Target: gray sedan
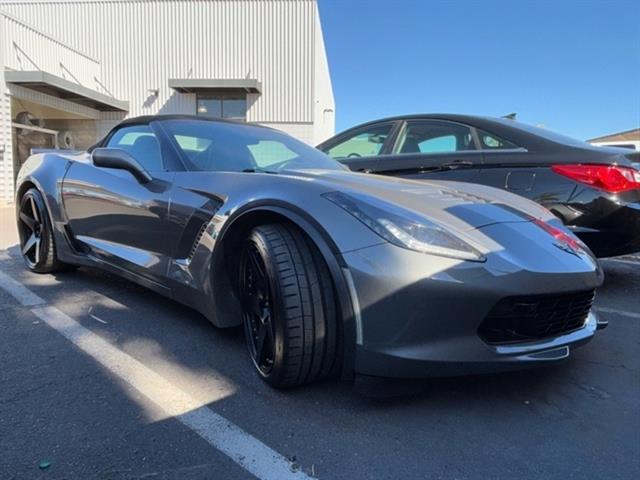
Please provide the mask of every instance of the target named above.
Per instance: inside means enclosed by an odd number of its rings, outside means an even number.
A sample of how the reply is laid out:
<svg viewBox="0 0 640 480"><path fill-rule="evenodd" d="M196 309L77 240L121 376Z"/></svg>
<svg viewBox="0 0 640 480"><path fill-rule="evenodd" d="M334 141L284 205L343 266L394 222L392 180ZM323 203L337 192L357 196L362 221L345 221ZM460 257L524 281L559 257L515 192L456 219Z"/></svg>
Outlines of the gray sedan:
<svg viewBox="0 0 640 480"><path fill-rule="evenodd" d="M452 182L420 182L350 172L324 154L280 132L263 127L184 116L135 117L120 124L88 152L45 152L31 156L20 171L17 186L17 219L23 257L29 269L42 274L79 266L104 268L197 309L219 328L243 325L250 357L257 374L274 387L294 386L333 376L394 377L415 378L495 371L547 364L568 357L570 349L591 339L600 324L590 307L603 275L589 249L546 210L532 202L495 188Z"/></svg>

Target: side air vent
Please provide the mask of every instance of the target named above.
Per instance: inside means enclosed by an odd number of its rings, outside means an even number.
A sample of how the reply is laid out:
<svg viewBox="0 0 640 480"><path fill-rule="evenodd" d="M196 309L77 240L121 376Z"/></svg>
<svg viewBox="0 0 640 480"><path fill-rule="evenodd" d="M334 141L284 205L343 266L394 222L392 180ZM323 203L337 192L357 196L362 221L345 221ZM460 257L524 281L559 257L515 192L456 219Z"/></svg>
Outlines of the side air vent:
<svg viewBox="0 0 640 480"><path fill-rule="evenodd" d="M198 245L199 245L208 224L209 223L204 223L196 236L188 256L188 260L191 261L193 258L196 252Z"/></svg>

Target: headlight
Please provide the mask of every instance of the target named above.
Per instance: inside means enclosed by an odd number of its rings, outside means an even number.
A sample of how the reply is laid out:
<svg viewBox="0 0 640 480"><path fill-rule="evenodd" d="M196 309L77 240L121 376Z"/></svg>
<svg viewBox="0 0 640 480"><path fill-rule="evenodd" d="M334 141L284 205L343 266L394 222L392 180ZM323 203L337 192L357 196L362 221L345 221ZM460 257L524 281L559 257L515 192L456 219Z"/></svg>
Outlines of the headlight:
<svg viewBox="0 0 640 480"><path fill-rule="evenodd" d="M456 235L437 224L412 212L374 198L362 195L350 195L339 192L329 192L322 196L344 209L381 237L391 243L400 247L420 252L466 260L482 262L486 259L480 252Z"/></svg>

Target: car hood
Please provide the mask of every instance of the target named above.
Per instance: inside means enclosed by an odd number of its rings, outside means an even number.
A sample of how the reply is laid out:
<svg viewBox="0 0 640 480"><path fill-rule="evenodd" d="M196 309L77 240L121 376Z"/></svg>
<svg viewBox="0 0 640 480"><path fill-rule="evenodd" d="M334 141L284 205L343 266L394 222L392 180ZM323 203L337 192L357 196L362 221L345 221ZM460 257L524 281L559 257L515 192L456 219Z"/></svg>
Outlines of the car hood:
<svg viewBox="0 0 640 480"><path fill-rule="evenodd" d="M481 185L446 181L417 181L377 175L344 171L306 170L285 173L289 176L314 180L322 185L329 191L337 191L358 196L368 196L400 206L429 219L461 231L467 231L498 223L525 222L537 217L546 221L555 218L548 210L533 202L505 191Z"/></svg>

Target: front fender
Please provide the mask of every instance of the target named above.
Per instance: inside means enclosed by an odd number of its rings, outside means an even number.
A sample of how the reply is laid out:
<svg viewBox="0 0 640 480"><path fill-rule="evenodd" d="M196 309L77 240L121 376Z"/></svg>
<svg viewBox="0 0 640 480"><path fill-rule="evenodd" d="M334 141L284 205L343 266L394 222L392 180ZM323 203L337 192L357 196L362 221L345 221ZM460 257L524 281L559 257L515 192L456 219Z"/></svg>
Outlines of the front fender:
<svg viewBox="0 0 640 480"><path fill-rule="evenodd" d="M56 245L58 258L63 261L70 255L72 255L64 229L66 218L61 196L62 184L67 171L71 164L70 160L55 154L46 153L30 156L23 165L18 173L16 185L16 208L18 208L22 195L33 185L42 195L53 229L53 233Z"/></svg>
<svg viewBox="0 0 640 480"><path fill-rule="evenodd" d="M234 212L223 225L217 235L216 246L213 252L212 265L218 265L224 252L222 247L228 235L232 235L237 226L250 217L258 215L274 215L286 219L307 234L319 251L327 265L334 284L342 326L343 352L343 377L348 378L352 375L355 356L355 349L357 302L353 288L349 270L338 246L331 235L318 221L305 211L295 205L282 201L258 201L241 208Z"/></svg>

